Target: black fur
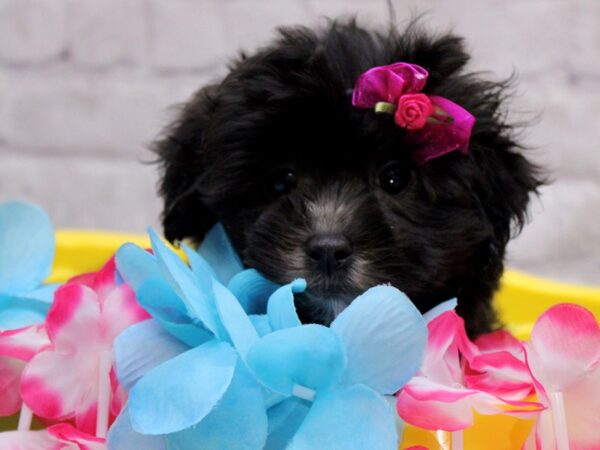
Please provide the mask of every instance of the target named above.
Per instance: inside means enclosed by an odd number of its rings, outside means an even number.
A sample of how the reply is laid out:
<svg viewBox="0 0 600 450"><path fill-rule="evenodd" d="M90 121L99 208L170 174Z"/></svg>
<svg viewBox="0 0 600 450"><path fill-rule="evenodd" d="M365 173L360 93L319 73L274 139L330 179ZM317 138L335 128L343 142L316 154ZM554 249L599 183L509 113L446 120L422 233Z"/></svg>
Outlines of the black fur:
<svg viewBox="0 0 600 450"><path fill-rule="evenodd" d="M375 33L354 24L333 22L319 31L301 27L280 29L276 42L234 63L224 81L201 89L183 108L179 117L155 146L164 170L160 189L165 203L163 218L165 234L169 240L198 239L219 219L225 226L245 263L281 283L301 276L308 281L309 291L297 301L303 320L327 323L357 294L374 285L388 282L407 293L422 312L453 296L459 296L458 312L465 318L470 335L489 331L498 325L490 302L502 274L505 248L511 234L523 225L530 195L541 183L537 169L521 155L511 126L505 123L502 107L506 84L488 81L463 70L469 58L461 39L453 35L432 36L412 26L403 32ZM411 160L411 145L405 138L405 131L394 124L392 117L352 107L350 93L359 74L372 67L402 61L424 66L430 74L424 93L445 96L470 111L476 118L468 156L454 152L419 166ZM331 277L315 270L304 250L305 241L315 232L339 232L352 241L353 259ZM393 196L382 189L378 180L381 169L391 161L400 161L407 188ZM284 169L294 169L298 182L293 190L279 195L273 187Z"/></svg>

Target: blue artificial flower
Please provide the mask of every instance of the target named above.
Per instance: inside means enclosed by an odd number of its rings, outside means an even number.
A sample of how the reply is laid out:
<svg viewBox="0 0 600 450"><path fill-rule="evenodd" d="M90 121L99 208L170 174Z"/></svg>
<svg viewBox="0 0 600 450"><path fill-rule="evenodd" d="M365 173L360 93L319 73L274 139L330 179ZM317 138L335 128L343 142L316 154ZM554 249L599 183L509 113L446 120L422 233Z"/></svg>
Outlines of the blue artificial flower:
<svg viewBox="0 0 600 450"><path fill-rule="evenodd" d="M420 366L427 338L426 320L403 293L390 286L377 286L360 296L327 327L319 325L302 325L295 310L294 294L307 289L304 280L296 280L282 287L271 282L252 269L244 270L221 227L217 226L209 234L198 252L184 247L190 267L164 245L154 232L150 232L154 255L128 243L118 251L116 259L120 273L136 292L140 304L153 316L151 320L132 326L117 339L115 349L117 375L122 384L130 393L129 402L111 429L108 441L109 449L142 448L152 450L203 448L208 449L310 449L319 448L357 450L366 448L395 449L398 443L397 416L389 400L416 372ZM430 314L452 307L450 302Z"/></svg>
<svg viewBox="0 0 600 450"><path fill-rule="evenodd" d="M174 253L165 246L154 232L149 232L155 256L132 244L126 244L117 251L116 262L120 273L135 291L141 305L153 316L152 320L130 327L117 339L115 350L117 374L122 384L130 393L128 404L110 431L109 448L194 448L199 441L205 449L262 449L267 437L267 407L276 396L266 392L247 368L245 358L251 346L259 340L259 333L231 290L243 293L244 304L253 311L271 309L271 317L262 322L266 332L291 324L300 324L293 306L293 293L305 289L305 282L299 281L280 287L265 280L256 271L245 271L227 241L224 231L219 227L211 231L198 253L184 246L191 269ZM269 308L266 300L261 300L262 308L257 303L264 294L273 299ZM228 280L232 290L223 286Z"/></svg>
<svg viewBox="0 0 600 450"><path fill-rule="evenodd" d="M396 430L396 414L384 396L396 393L417 371L421 363L427 339L427 331L425 319L405 295L393 287L378 285L358 297L336 318L329 328L319 325L306 325L276 331L265 336L249 350L247 364L262 384L287 398L269 409L269 434L265 449L290 449L299 450L319 448L352 450L369 449L397 449L399 437Z"/></svg>
<svg viewBox="0 0 600 450"><path fill-rule="evenodd" d="M0 331L19 328L43 322L50 305L57 285L42 285L43 281L50 273L55 251L55 240L53 228L47 215L41 208L24 202L12 201L0 204Z"/></svg>

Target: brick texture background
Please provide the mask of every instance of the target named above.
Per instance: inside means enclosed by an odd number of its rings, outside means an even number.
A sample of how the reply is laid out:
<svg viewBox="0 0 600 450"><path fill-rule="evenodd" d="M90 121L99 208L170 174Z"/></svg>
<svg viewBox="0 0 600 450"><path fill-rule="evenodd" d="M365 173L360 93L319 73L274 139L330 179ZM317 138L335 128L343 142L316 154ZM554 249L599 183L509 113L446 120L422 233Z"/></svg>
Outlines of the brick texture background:
<svg viewBox="0 0 600 450"><path fill-rule="evenodd" d="M160 206L155 193L156 175L147 146L173 114L169 106L185 100L197 87L224 74L227 61L240 49L251 49L269 39L275 26L290 24L317 24L325 17L356 14L363 24L386 24L389 14L384 0L0 0L0 200L17 197L37 202L48 210L57 226L103 228L142 232L148 224L156 224ZM551 170L554 181L532 205L532 222L510 247L509 264L540 274L570 281L600 284L600 3L596 0L395 0L394 4L399 21L425 12L424 22L432 29L452 29L466 37L473 55L472 68L489 70L499 79L516 70L520 81L513 107L513 115L540 113L539 123L524 134L532 156Z"/></svg>

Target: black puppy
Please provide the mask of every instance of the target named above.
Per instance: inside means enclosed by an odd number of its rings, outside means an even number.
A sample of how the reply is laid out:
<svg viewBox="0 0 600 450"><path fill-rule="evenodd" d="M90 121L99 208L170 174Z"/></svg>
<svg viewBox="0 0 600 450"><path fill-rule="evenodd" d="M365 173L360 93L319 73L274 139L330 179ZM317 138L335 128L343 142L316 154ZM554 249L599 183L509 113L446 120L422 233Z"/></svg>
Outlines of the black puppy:
<svg viewBox="0 0 600 450"><path fill-rule="evenodd" d="M169 240L191 239L199 241L215 222L222 222L246 265L255 268L274 281L284 283L298 277L306 278L309 290L296 301L303 322L329 323L356 295L377 284L388 283L405 292L422 312L455 295L458 299L458 311L465 319L471 336L497 327L491 300L502 273L505 248L512 232L522 228L529 199L541 182L537 169L521 155L501 109L506 85L484 80L463 70L469 58L459 38L452 35L433 37L412 26L402 33L380 34L363 29L354 23L333 23L317 31L301 27L280 29L278 40L250 56L242 55L222 82L202 88L185 106L156 148L164 170L160 189L164 200L164 233ZM442 96L462 106L477 118L467 156L456 151L419 166L410 155L418 149L391 117L352 107L351 92L359 75L370 68L400 61L418 64L430 73L423 93Z"/></svg>

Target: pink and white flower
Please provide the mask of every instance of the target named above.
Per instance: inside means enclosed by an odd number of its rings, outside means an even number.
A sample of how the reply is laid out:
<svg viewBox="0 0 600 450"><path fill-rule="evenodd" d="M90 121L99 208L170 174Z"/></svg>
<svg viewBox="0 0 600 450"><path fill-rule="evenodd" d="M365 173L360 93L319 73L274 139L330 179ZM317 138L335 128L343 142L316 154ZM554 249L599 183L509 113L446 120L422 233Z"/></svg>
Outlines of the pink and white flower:
<svg viewBox="0 0 600 450"><path fill-rule="evenodd" d="M36 353L48 347L50 344L44 325L33 325L19 329L0 332L0 417L15 414L20 408L22 403L19 389L22 372L25 366L26 362L30 361Z"/></svg>
<svg viewBox="0 0 600 450"><path fill-rule="evenodd" d="M548 408L540 413L535 426L524 447L527 450L554 450L566 448L573 450L600 450L600 327L592 314L583 307L570 304L561 304L551 308L539 317L532 331L530 342L524 345L528 363L535 382L535 388L540 401Z"/></svg>
<svg viewBox="0 0 600 450"><path fill-rule="evenodd" d="M78 429L87 433L95 433L99 391L99 373L102 355L111 354L114 339L128 326L148 318L148 314L138 305L132 290L117 277L114 260L112 259L98 273L77 277L58 289L45 323L51 345L34 356L24 369L21 384L21 393L23 400L34 413L42 418L54 420L74 420ZM118 415L125 399L111 367L111 420Z"/></svg>
<svg viewBox="0 0 600 450"><path fill-rule="evenodd" d="M10 450L106 450L105 440L81 432L69 424L62 423L54 425L45 430L35 431L17 431L0 433L0 448Z"/></svg>
<svg viewBox="0 0 600 450"><path fill-rule="evenodd" d="M521 342L505 329L479 336L474 342L477 350L473 353L468 351L473 349L469 346L464 356L464 371L465 383L469 388L481 390L495 395L503 399L517 401L522 400L534 393L533 379L527 366Z"/></svg>
<svg viewBox="0 0 600 450"><path fill-rule="evenodd" d="M419 427L434 430L457 431L465 429L474 423L474 410L481 414L507 414L528 416L542 407L538 403L507 400L488 392L468 386L461 361L461 355L473 359L480 353L476 345L469 340L466 334L463 320L453 311L446 311L428 323L429 337L423 364L417 376L410 380L398 394L397 409L400 417L407 422Z"/></svg>

